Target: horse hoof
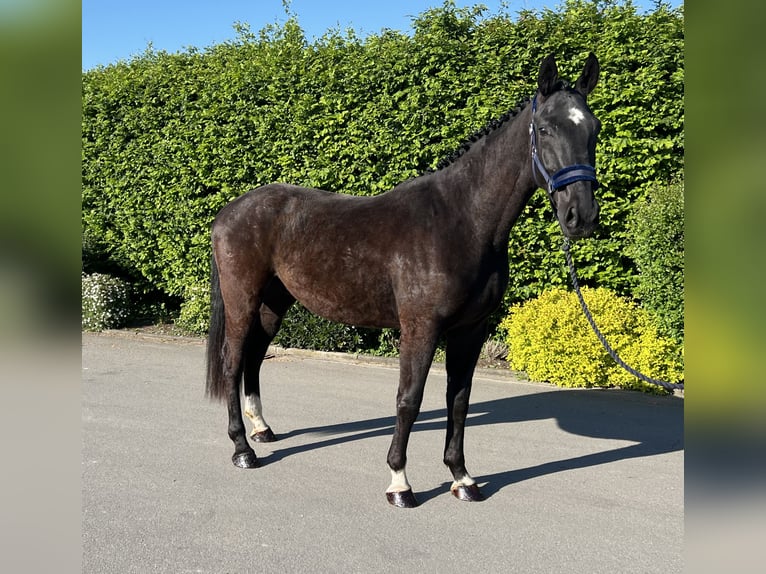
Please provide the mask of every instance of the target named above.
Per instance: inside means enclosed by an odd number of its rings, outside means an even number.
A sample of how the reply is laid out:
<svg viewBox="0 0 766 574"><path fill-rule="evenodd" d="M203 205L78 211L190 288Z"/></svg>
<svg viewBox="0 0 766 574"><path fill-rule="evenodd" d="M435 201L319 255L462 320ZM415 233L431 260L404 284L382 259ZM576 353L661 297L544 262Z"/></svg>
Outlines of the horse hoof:
<svg viewBox="0 0 766 574"><path fill-rule="evenodd" d="M486 500L476 483L471 485L458 485L451 488L451 491L454 496L460 500L474 502Z"/></svg>
<svg viewBox="0 0 766 574"><path fill-rule="evenodd" d="M270 428L268 428L262 431L252 432L250 436L251 440L255 442L261 443L276 442L277 438Z"/></svg>
<svg viewBox="0 0 766 574"><path fill-rule="evenodd" d="M248 451L250 452L236 453L232 456L232 460L234 465L240 468L246 469L253 468L257 468L259 465L257 457L253 451Z"/></svg>
<svg viewBox="0 0 766 574"><path fill-rule="evenodd" d="M406 491L392 492L386 492L386 496L389 503L390 504L396 507L403 508L414 508L418 506L418 503L411 490L404 490Z"/></svg>

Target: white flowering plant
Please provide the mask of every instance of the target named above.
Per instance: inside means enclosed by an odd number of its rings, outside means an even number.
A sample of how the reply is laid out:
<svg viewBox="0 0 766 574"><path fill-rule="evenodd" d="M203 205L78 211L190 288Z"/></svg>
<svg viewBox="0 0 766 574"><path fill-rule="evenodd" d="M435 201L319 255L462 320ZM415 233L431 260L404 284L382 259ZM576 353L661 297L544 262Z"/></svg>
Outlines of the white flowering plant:
<svg viewBox="0 0 766 574"><path fill-rule="evenodd" d="M130 315L130 285L125 281L116 277L100 273L86 274L82 273L82 330L91 331L98 331L113 328L118 328L124 325Z"/></svg>

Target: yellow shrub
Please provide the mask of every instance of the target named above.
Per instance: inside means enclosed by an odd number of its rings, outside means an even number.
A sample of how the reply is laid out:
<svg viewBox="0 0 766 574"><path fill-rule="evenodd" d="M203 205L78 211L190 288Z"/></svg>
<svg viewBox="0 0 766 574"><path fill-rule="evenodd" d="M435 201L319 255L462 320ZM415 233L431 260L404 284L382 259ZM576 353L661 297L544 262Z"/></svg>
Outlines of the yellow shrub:
<svg viewBox="0 0 766 574"><path fill-rule="evenodd" d="M537 298L512 307L500 326L507 332L508 359L513 369L525 371L530 379L549 382L563 387L618 387L662 392L661 388L646 384L624 370L611 358L593 331L582 311L576 294L562 289L555 289L545 292ZM660 336L645 311L632 302L605 288L582 288L582 294L600 330L615 351L629 366L650 377L675 383L683 381L683 350L674 340Z"/></svg>

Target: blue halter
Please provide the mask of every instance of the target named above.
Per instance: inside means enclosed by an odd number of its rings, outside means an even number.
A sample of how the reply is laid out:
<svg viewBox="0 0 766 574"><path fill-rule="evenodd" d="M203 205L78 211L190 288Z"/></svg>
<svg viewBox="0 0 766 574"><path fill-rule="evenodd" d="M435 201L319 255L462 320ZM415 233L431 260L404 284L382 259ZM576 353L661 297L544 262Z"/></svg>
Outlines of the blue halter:
<svg viewBox="0 0 766 574"><path fill-rule="evenodd" d="M549 197L555 209L555 204L553 204L553 193L576 181L591 181L593 184L593 190L597 189L599 185L594 167L584 164L575 164L561 169L550 176L540 160L537 149L537 139L534 121L534 117L537 107L537 95L535 95L532 102L532 119L529 126L531 142L531 147L533 171L533 175L536 180L536 172L539 172L546 184Z"/></svg>

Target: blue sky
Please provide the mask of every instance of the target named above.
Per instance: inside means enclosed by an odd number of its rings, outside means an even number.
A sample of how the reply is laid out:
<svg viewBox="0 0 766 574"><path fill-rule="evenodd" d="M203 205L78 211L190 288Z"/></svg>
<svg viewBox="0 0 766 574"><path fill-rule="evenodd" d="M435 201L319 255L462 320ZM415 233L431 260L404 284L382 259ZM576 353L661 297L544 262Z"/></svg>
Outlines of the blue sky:
<svg viewBox="0 0 766 574"><path fill-rule="evenodd" d="M248 23L254 33L271 23L284 22L286 15L282 0L82 0L82 66L83 70L128 59L143 52L151 42L154 49L175 52L191 47L204 48L237 37L232 25L236 22ZM309 38L321 36L326 30L333 28L352 28L362 36L388 28L408 32L413 18L429 8L441 6L443 0L291 0L290 7ZM466 1L456 0L456 6L469 6L481 3L488 7L490 13L498 12L504 4L512 15L523 9L558 8L563 0L500 0ZM648 10L654 6L654 0L633 0L640 10ZM683 0L669 0L671 6L680 6Z"/></svg>

